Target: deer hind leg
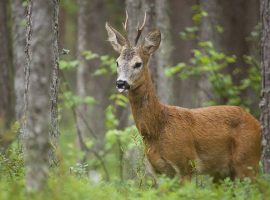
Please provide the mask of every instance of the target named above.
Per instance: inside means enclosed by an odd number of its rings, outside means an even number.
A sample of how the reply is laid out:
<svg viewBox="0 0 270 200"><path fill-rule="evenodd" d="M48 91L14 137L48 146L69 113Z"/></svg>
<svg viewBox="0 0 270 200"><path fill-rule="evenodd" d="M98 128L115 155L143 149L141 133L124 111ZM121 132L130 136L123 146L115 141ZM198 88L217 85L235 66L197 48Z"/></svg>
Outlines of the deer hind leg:
<svg viewBox="0 0 270 200"><path fill-rule="evenodd" d="M258 173L258 164L254 163L251 164L247 163L243 163L233 166L232 177L230 177L234 180L235 178L244 179L246 177L247 177L253 180L257 177Z"/></svg>
<svg viewBox="0 0 270 200"><path fill-rule="evenodd" d="M172 162L168 160L166 160L166 161L174 171L174 176L178 178L181 185L187 182L191 181L192 177L192 168L188 165L184 167L180 167ZM180 166L182 166L181 164Z"/></svg>
<svg viewBox="0 0 270 200"><path fill-rule="evenodd" d="M231 179L233 180L236 178L243 179L246 177L253 179L255 179L258 174L259 162L260 157L252 152L253 151L243 153L243 151L236 151L233 158L231 168Z"/></svg>
<svg viewBox="0 0 270 200"><path fill-rule="evenodd" d="M252 131L248 131L246 127L245 131L239 132L238 131L238 136L234 138L232 152L232 160L231 167L232 175L232 179L236 178L243 179L246 177L253 179L258 175L259 161L260 160L261 152L260 138L256 132Z"/></svg>
<svg viewBox="0 0 270 200"><path fill-rule="evenodd" d="M213 183L219 184L220 183L227 177L219 173L217 173L213 175Z"/></svg>

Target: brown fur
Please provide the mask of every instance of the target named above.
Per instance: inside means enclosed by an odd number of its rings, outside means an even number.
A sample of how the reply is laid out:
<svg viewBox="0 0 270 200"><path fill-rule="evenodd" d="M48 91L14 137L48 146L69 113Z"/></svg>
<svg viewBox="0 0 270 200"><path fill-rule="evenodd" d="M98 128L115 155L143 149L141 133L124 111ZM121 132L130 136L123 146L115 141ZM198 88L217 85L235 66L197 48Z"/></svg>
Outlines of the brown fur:
<svg viewBox="0 0 270 200"><path fill-rule="evenodd" d="M173 106L165 105L159 102L156 96L148 70L148 61L150 56L159 46L161 38L161 34L159 30L151 31L145 38L140 46L131 47L125 43L125 38L106 22L106 29L108 33L108 39L116 51L120 53L118 60L118 78L130 85L128 94L135 122L137 127L143 138L145 146L145 153L156 172L160 173L164 173L170 176L181 175L183 180L190 179L193 173L209 174L213 176L215 182L225 177L238 178L248 177L253 178L258 174L258 165L261 153L261 131L259 122L251 115L239 107L235 106L217 106L195 109L189 109ZM142 61L143 66L138 69L134 69L134 63Z"/></svg>
<svg viewBox="0 0 270 200"><path fill-rule="evenodd" d="M145 66L144 74L142 84L135 88L129 91L129 98L135 122L137 127L143 138L145 146L145 153L156 172L160 173L164 173L171 177L180 173L182 180L190 179L194 172L202 174L209 174L213 176L215 181L228 176L232 178L255 177L258 172L258 165L261 153L261 131L259 122L251 115L238 106L214 106L205 108L189 109L173 106L165 105L159 102L155 94L148 71L148 67Z"/></svg>

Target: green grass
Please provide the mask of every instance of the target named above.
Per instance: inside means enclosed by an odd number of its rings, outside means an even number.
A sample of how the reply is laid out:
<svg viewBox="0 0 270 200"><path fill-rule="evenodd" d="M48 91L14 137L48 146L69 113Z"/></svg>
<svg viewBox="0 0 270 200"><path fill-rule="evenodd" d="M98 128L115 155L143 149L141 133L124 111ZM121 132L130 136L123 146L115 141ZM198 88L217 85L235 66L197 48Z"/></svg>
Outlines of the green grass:
<svg viewBox="0 0 270 200"><path fill-rule="evenodd" d="M270 195L270 189L269 178L261 178L255 183L251 183L248 181L239 182L241 181L232 182L226 179L221 185L213 185L210 181L204 180L198 186L193 182L180 186L176 181L161 177L159 180L159 185L156 189L147 185L140 186L134 182L102 182L98 184L91 183L87 178L79 178L75 176L67 174L51 174L48 183L48 185L43 192L33 193L30 194L25 191L23 176L14 180L1 179L0 184L0 200L17 200L46 199L61 200L82 200L90 199L101 200L114 199L118 200L125 199L143 199L147 200L154 199L183 199L214 200L218 199L227 200L235 199L244 200L248 199L252 200L263 199L269 199Z"/></svg>
<svg viewBox="0 0 270 200"><path fill-rule="evenodd" d="M270 199L270 175L261 175L256 182L252 183L248 180L242 181L238 180L234 182L227 180L218 185L213 184L210 178L206 176L196 176L191 182L184 185L179 185L178 181L174 179L170 179L163 176L158 177L158 186L153 187L151 179L143 176L135 180L120 181L118 174L118 161L112 156L116 153L111 151L110 158L105 158L111 175L111 181L107 182L103 180L97 183L91 182L86 171L83 167L75 165L82 153L76 147L75 143L74 128L64 129L62 133L60 140L60 162L59 166L51 169L47 185L42 192L34 193L27 193L25 189L25 179L23 158L20 147L17 142L13 143L8 150L5 155L0 154L0 200L84 200L94 199L95 200L116 200L137 199L150 200L154 199L167 200L179 199L188 200L229 200L233 199L240 200L251 200ZM97 166L97 170L102 176L102 171L93 157L88 162ZM93 167L89 164L90 168Z"/></svg>

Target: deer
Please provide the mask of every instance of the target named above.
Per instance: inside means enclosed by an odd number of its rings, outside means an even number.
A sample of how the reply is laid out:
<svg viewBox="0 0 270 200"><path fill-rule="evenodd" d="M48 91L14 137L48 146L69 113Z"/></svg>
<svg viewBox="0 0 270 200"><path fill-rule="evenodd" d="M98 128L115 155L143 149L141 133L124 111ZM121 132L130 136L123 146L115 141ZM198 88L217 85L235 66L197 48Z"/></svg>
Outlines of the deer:
<svg viewBox="0 0 270 200"><path fill-rule="evenodd" d="M117 71L117 76L116 87L119 92L123 92L127 94L136 126L143 139L144 147L144 152L155 173L173 177L179 176L181 182L190 181L194 173L199 174L206 174L213 177L213 182L219 182L228 176L231 180L240 179L247 177L253 180L257 177L261 152L261 128L258 120L239 106L222 105L205 107L192 109L168 105L161 103L158 98L152 81L149 66L149 61L154 52L158 49L161 41L161 32L157 29L148 33L141 42L138 42L146 23L146 13L142 25L137 27L137 34L134 44L130 42L127 35L128 29L128 13L123 24L124 30L124 34L122 34L106 22L105 26L108 36L108 40L111 44L113 48L120 56L116 59Z"/></svg>

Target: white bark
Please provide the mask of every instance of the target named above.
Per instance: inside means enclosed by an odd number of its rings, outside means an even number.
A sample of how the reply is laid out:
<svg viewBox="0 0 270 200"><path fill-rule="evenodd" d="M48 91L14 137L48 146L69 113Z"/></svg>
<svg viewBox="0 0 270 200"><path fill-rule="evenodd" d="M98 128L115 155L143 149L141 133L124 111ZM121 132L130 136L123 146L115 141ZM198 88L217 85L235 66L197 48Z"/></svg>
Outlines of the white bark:
<svg viewBox="0 0 270 200"><path fill-rule="evenodd" d="M26 172L26 185L29 190L39 190L43 188L48 176L49 166L49 154L50 144L49 140L50 136L49 134L50 120L49 116L50 114L50 76L53 63L53 47L52 49L53 35L52 23L53 21L53 2L40 0L36 0L34 1L29 1L27 36L27 42L26 51L27 63L25 67L26 74L25 85L25 120L23 137L24 145L25 162ZM31 5L33 5L32 12L31 11Z"/></svg>

